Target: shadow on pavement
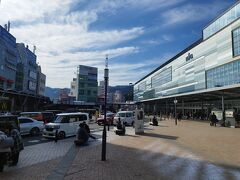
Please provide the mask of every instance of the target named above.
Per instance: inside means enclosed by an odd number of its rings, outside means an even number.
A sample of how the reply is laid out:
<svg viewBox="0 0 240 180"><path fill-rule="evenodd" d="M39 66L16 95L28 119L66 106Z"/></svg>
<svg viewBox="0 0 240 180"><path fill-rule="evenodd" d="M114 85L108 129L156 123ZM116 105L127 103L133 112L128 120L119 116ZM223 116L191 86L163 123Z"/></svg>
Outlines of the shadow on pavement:
<svg viewBox="0 0 240 180"><path fill-rule="evenodd" d="M145 133L141 136L145 136L159 138L166 139L175 140L179 138L176 136L163 135L159 134L149 133Z"/></svg>

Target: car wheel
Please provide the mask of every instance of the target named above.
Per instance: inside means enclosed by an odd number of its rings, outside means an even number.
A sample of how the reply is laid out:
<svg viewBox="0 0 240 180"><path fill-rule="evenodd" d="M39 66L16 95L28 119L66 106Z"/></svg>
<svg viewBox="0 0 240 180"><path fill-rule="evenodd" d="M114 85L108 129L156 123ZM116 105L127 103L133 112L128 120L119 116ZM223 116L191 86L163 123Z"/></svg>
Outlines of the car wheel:
<svg viewBox="0 0 240 180"><path fill-rule="evenodd" d="M0 162L0 172L3 172L4 168L4 163Z"/></svg>
<svg viewBox="0 0 240 180"><path fill-rule="evenodd" d="M36 127L35 127L31 129L30 134L33 136L39 135L40 131L40 129Z"/></svg>
<svg viewBox="0 0 240 180"><path fill-rule="evenodd" d="M12 156L12 164L13 166L17 165L17 164L19 160L19 153L20 152L16 153L13 155Z"/></svg>
<svg viewBox="0 0 240 180"><path fill-rule="evenodd" d="M60 131L58 134L58 138L60 139L64 139L66 136L64 131Z"/></svg>

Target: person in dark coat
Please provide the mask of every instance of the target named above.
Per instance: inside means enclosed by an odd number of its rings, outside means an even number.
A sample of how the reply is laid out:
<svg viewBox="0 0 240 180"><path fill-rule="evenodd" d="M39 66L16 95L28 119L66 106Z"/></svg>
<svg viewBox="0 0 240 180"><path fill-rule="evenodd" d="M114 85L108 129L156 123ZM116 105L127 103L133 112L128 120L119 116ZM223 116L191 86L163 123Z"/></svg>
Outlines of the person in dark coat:
<svg viewBox="0 0 240 180"><path fill-rule="evenodd" d="M212 116L213 125L216 127L216 124L218 121L216 116L214 112Z"/></svg>
<svg viewBox="0 0 240 180"><path fill-rule="evenodd" d="M76 137L77 135L75 142L74 140L75 145L79 145L77 146L83 145L88 141L89 137L89 135L84 127L84 124L82 123L79 124L79 128L77 132L77 133Z"/></svg>
<svg viewBox="0 0 240 180"><path fill-rule="evenodd" d="M83 122L83 126L88 134L90 138L95 139L97 138L93 136L92 137L89 126L87 125L85 121Z"/></svg>
<svg viewBox="0 0 240 180"><path fill-rule="evenodd" d="M216 116L214 112L213 114L210 115L210 124L211 126L215 126L216 128L216 125L217 121L218 121Z"/></svg>
<svg viewBox="0 0 240 180"><path fill-rule="evenodd" d="M151 124L149 125L158 126L158 122L156 116L154 116L152 122L153 123L149 123Z"/></svg>

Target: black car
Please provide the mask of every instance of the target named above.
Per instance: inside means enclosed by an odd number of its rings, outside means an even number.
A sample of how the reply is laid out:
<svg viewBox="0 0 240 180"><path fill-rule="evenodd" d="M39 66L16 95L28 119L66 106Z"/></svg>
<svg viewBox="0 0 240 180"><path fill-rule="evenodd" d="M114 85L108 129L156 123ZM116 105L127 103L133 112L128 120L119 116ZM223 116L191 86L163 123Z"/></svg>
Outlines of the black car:
<svg viewBox="0 0 240 180"><path fill-rule="evenodd" d="M23 150L23 144L22 139L20 133L20 129L19 122L17 116L11 115L2 115L4 116L0 116L0 172L3 171L4 165L16 165L18 162L20 151Z"/></svg>

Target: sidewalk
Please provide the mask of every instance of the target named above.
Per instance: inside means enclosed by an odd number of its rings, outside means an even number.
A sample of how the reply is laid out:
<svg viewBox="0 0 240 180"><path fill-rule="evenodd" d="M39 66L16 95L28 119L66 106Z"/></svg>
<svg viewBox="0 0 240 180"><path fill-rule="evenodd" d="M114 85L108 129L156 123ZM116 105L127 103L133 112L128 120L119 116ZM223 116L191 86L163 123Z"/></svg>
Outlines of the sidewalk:
<svg viewBox="0 0 240 180"><path fill-rule="evenodd" d="M64 179L68 180L72 179L105 180L131 180L135 179L142 180L174 179L178 180L193 179L214 179L218 180L231 179L240 179L240 155L239 157L240 141L236 139L240 137L240 129L216 127L210 127L207 123L190 121L180 121L176 127L173 121L161 121L159 127L146 126L144 135L135 135L132 127L127 127L127 136L116 136L112 131L108 132L107 155L107 161L101 161L101 144L99 142L92 146L76 148L74 146L62 157L58 157L52 160L6 172L0 174L0 179Z"/></svg>
<svg viewBox="0 0 240 180"><path fill-rule="evenodd" d="M178 126L175 126L174 121L162 121L158 127L147 127L145 135L139 136L131 133L116 140L109 142L107 146L107 162L100 161L101 153L101 146L86 151L80 148L78 153L64 179L68 180L72 179L109 180L113 179L117 180L140 179L146 180L167 179L214 179L218 180L225 179L240 179L239 153L240 141L232 140L228 138L239 137L239 129L220 128L209 127L207 123L188 121L183 121L179 122ZM222 139L218 138L224 136Z"/></svg>

